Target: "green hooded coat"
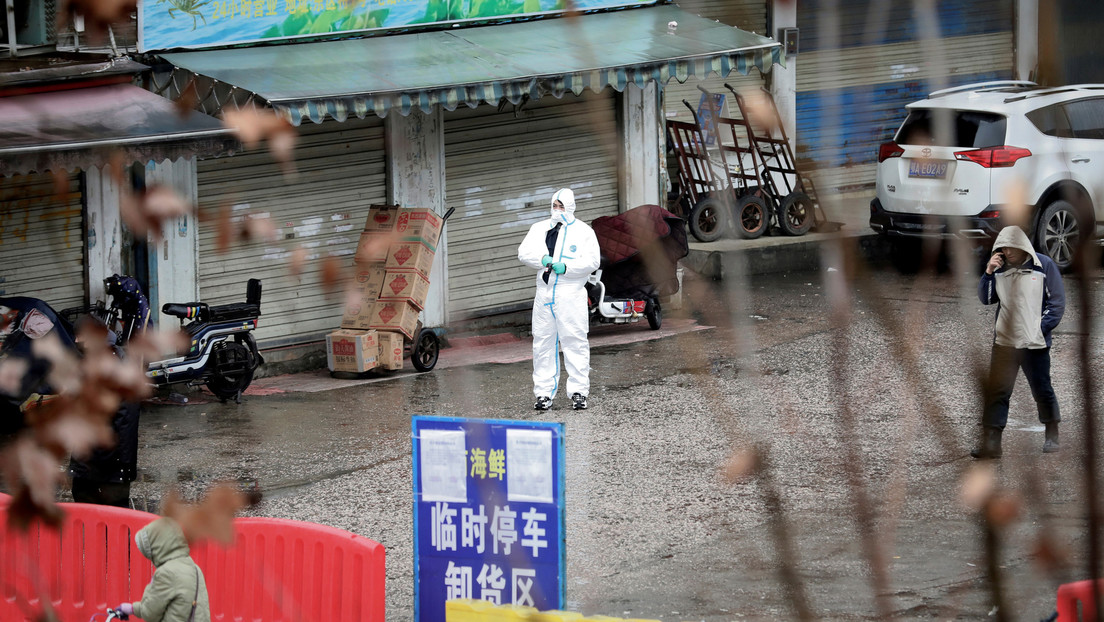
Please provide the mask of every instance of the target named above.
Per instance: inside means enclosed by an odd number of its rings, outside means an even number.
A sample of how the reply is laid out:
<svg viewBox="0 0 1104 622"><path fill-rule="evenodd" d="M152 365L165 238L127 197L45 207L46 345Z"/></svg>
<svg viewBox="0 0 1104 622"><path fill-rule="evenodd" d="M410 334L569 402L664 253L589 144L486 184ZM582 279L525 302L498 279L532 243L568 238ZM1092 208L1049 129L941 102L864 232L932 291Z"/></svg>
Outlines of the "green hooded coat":
<svg viewBox="0 0 1104 622"><path fill-rule="evenodd" d="M197 604L192 622L211 622L207 590L203 573L190 557L190 550L180 526L172 519L165 517L156 520L139 531L135 537L138 550L156 566L151 581L146 588L140 601L133 603L134 615L148 622L188 622L194 600Z"/></svg>

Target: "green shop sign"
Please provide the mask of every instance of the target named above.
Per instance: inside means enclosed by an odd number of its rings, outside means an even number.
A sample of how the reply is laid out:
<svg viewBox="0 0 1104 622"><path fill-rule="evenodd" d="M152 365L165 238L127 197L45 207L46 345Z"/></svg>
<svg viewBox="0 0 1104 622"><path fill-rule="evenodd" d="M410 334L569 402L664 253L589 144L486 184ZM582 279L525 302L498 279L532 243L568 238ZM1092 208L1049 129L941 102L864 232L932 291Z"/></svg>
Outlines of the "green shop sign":
<svg viewBox="0 0 1104 622"><path fill-rule="evenodd" d="M387 29L558 13L568 10L569 0L138 0L139 51L211 47ZM570 3L572 9L584 11L596 9L653 4L656 0L575 0Z"/></svg>

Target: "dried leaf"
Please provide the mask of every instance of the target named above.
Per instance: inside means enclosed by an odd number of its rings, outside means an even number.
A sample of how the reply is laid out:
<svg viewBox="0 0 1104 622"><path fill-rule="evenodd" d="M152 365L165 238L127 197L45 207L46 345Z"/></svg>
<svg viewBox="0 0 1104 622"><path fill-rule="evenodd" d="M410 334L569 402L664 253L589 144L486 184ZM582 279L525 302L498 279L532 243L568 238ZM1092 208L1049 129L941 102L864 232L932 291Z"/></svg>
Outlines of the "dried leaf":
<svg viewBox="0 0 1104 622"><path fill-rule="evenodd" d="M970 467L963 477L959 497L962 504L967 508L974 511L981 511L992 497L996 486L995 474L992 466L985 464L978 464Z"/></svg>
<svg viewBox="0 0 1104 622"><path fill-rule="evenodd" d="M155 185L147 188L139 204L140 213L154 237L157 241L162 237L163 225L165 221L192 213L192 205L174 190L162 185Z"/></svg>
<svg viewBox="0 0 1104 622"><path fill-rule="evenodd" d="M1044 532L1038 532L1032 547L1032 552L1035 562L1045 570L1051 572L1058 571L1070 564L1070 551L1064 547L1052 536Z"/></svg>
<svg viewBox="0 0 1104 622"><path fill-rule="evenodd" d="M58 458L33 440L29 434L24 434L7 448L3 454L3 471L7 487L12 493L13 498L8 507L8 523L18 529L26 529L36 518L50 525L59 524L63 514L55 502L56 487L61 478Z"/></svg>
<svg viewBox="0 0 1104 622"><path fill-rule="evenodd" d="M30 367L28 363L25 359L12 357L8 357L0 360L0 393L12 396L18 396L21 392L23 388L23 381L25 376L28 372Z"/></svg>
<svg viewBox="0 0 1104 622"><path fill-rule="evenodd" d="M211 489L198 504L186 504L175 492L169 493L163 505L164 515L172 518L178 522L190 543L210 538L226 545L234 544L233 518L241 510L258 502L260 497L244 493L230 483L220 483Z"/></svg>
<svg viewBox="0 0 1104 622"><path fill-rule="evenodd" d="M79 391L81 383L80 362L72 350L64 345L53 331L32 342L32 351L35 356L49 361L52 366L46 380L54 390L60 394L75 393Z"/></svg>
<svg viewBox="0 0 1104 622"><path fill-rule="evenodd" d="M231 210L228 205L224 204L219 206L216 218L216 230L217 234L216 243L216 251L221 254L228 251L235 236L235 229L230 216Z"/></svg>
<svg viewBox="0 0 1104 622"><path fill-rule="evenodd" d="M276 228L270 218L253 214L247 214L242 222L242 239L247 242L253 241L272 242L277 240L277 233Z"/></svg>
<svg viewBox="0 0 1104 622"><path fill-rule="evenodd" d="M300 246L292 250L289 257L289 271L292 276L299 276L302 272L307 256L307 250Z"/></svg>
<svg viewBox="0 0 1104 622"><path fill-rule="evenodd" d="M1018 518L1020 514L1022 506L1022 501L1018 494L1006 491L1000 491L992 497L987 505L986 510L987 516L991 524L998 528L1008 526Z"/></svg>
<svg viewBox="0 0 1104 622"><path fill-rule="evenodd" d="M723 478L729 483L735 483L743 481L752 476L759 469L759 459L756 450L742 450L731 455L725 464L722 470Z"/></svg>
<svg viewBox="0 0 1104 622"><path fill-rule="evenodd" d="M340 291L343 280L343 275L344 269L340 261L334 255L329 255L324 258L320 270L320 283L323 290L327 295L331 295L336 292Z"/></svg>
<svg viewBox="0 0 1104 622"><path fill-rule="evenodd" d="M185 86L181 91L180 95L174 102L175 109L181 118L186 118L197 109L199 99L198 94L198 88L194 76Z"/></svg>

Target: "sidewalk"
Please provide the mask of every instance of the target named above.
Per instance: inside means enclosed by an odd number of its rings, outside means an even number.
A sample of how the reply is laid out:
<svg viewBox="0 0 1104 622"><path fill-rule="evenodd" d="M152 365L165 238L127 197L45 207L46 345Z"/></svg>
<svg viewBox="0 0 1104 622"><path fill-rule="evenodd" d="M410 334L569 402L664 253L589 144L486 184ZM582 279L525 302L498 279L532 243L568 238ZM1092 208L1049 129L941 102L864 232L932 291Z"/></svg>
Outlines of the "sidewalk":
<svg viewBox="0 0 1104 622"><path fill-rule="evenodd" d="M768 235L752 240L726 238L710 243L702 243L690 236L690 253L683 261L684 265L705 277L723 281L726 272L737 270L745 274L765 274L818 269L820 261L820 245L824 242L842 237L849 238L874 239L877 234L869 227L869 204L873 194L873 190L851 193L827 194L821 197L822 208L829 221L842 225L838 231L823 233L811 232L802 236Z"/></svg>
<svg viewBox="0 0 1104 622"><path fill-rule="evenodd" d="M520 338L510 334L500 334L481 337L451 338L452 347L442 349L434 371L458 367L490 363L507 364L529 361L532 357L532 338ZM245 395L266 395L301 392L312 393L397 379L417 375L407 360L403 369L393 372L370 372L363 377L345 376L341 378L333 378L327 369L313 370L256 379L245 392ZM592 349L653 340L685 333L707 330L713 327L700 325L692 319L666 318L660 330L651 330L646 320L627 325L604 325L592 327L589 340Z"/></svg>

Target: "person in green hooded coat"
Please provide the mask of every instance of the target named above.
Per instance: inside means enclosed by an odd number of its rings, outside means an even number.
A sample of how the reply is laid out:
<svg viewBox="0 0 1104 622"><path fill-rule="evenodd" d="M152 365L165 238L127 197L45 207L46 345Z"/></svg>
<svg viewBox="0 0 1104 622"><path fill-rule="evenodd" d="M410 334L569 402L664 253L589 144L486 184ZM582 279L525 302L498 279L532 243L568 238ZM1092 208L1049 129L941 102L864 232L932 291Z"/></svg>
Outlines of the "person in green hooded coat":
<svg viewBox="0 0 1104 622"><path fill-rule="evenodd" d="M166 516L156 520L140 530L135 537L138 549L155 567L151 582L146 588L140 601L122 604L116 609L128 615L133 615L147 622L210 622L211 618L207 591L203 574L198 565L190 558L190 549L182 529L176 521Z"/></svg>

